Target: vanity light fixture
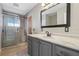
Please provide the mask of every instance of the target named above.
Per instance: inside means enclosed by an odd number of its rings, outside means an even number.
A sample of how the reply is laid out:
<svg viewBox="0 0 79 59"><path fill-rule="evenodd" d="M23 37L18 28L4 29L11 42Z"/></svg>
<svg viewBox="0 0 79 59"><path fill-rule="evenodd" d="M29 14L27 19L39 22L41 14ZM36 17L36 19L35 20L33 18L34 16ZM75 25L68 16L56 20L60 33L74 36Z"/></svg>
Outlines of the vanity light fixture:
<svg viewBox="0 0 79 59"><path fill-rule="evenodd" d="M18 7L19 7L19 4L17 3L13 3L13 6Z"/></svg>
<svg viewBox="0 0 79 59"><path fill-rule="evenodd" d="M42 6L42 10L47 10L47 9L52 7L53 6L57 5L59 3L42 3L41 6Z"/></svg>
<svg viewBox="0 0 79 59"><path fill-rule="evenodd" d="M42 6L42 10L44 10L48 9L48 5L51 3L42 3L41 6Z"/></svg>
<svg viewBox="0 0 79 59"><path fill-rule="evenodd" d="M40 6L45 7L51 3L42 3L42 5Z"/></svg>
<svg viewBox="0 0 79 59"><path fill-rule="evenodd" d="M44 7L45 5L45 3L42 3L41 6Z"/></svg>

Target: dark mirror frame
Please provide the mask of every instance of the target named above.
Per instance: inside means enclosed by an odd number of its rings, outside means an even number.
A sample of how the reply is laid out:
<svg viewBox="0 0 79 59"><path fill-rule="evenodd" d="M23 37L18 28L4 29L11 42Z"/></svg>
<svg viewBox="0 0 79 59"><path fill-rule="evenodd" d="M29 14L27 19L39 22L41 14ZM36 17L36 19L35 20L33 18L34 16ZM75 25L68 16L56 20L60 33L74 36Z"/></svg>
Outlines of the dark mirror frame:
<svg viewBox="0 0 79 59"><path fill-rule="evenodd" d="M67 4L67 8L65 9L67 9L66 14L67 12L66 17L66 24L61 24L55 25L43 26L42 25L42 13L47 10L57 5L61 3L59 3L53 6L48 8L48 9L44 10L43 9L40 13L41 24L41 28L45 28L58 27L65 27L65 31L68 32L69 31L70 23L70 12L71 4L69 3L65 3ZM66 31L66 29L67 29L67 30Z"/></svg>

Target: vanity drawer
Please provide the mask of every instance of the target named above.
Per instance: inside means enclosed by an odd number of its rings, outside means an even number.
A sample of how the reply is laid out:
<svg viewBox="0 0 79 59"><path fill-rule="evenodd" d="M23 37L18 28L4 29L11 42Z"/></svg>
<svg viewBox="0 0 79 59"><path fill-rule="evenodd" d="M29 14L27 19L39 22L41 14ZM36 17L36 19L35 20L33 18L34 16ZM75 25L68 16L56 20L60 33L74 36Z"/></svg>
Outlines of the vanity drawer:
<svg viewBox="0 0 79 59"><path fill-rule="evenodd" d="M49 47L50 43L42 41L40 41L41 44L48 45Z"/></svg>
<svg viewBox="0 0 79 59"><path fill-rule="evenodd" d="M54 48L54 55L57 56L79 56L79 52L77 52L73 50L59 46L55 45Z"/></svg>

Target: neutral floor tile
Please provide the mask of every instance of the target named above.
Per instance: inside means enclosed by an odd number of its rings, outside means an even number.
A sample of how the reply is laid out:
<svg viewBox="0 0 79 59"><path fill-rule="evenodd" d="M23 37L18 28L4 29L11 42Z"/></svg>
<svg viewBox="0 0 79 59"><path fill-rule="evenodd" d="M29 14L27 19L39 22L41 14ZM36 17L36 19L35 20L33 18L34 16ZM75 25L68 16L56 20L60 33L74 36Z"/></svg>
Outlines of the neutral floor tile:
<svg viewBox="0 0 79 59"><path fill-rule="evenodd" d="M27 43L25 42L23 43L21 43L15 46L7 47L2 49L1 54L1 56L28 56L27 51L28 50L27 47Z"/></svg>

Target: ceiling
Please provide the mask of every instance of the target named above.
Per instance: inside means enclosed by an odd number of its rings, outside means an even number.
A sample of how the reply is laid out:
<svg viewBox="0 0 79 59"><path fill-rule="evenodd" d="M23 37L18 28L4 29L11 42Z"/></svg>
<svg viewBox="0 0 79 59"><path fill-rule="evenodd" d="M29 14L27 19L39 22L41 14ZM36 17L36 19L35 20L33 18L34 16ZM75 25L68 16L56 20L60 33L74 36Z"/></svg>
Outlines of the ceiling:
<svg viewBox="0 0 79 59"><path fill-rule="evenodd" d="M3 10L10 12L16 13L21 15L25 15L27 13L33 8L34 8L35 5L36 7L37 3L2 3L2 6Z"/></svg>

